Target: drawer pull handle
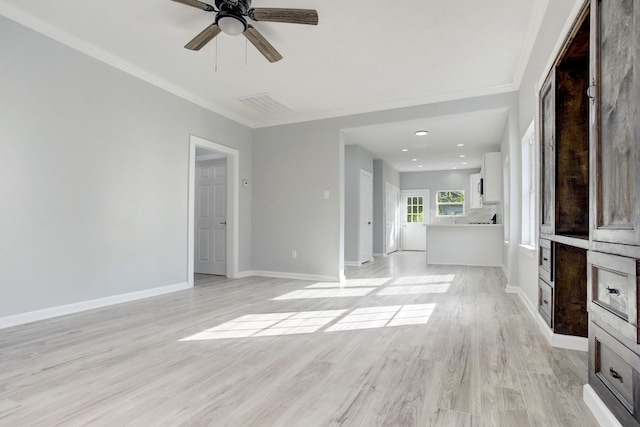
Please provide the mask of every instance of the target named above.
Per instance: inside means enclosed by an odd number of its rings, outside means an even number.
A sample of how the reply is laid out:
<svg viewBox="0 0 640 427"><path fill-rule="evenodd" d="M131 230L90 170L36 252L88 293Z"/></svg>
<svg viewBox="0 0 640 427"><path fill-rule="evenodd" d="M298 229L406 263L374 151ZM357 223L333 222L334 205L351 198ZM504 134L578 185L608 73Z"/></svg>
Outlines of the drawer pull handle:
<svg viewBox="0 0 640 427"><path fill-rule="evenodd" d="M550 304L549 303L549 301L547 300L543 300L543 303L546 305Z"/></svg>
<svg viewBox="0 0 640 427"><path fill-rule="evenodd" d="M606 290L607 290L609 294L616 295L620 295L620 293L618 289L607 287Z"/></svg>
<svg viewBox="0 0 640 427"><path fill-rule="evenodd" d="M548 261L548 258L544 257L543 256L543 261Z"/></svg>
<svg viewBox="0 0 640 427"><path fill-rule="evenodd" d="M610 368L609 371L611 375L614 379L616 379L620 381L620 383L623 383L623 379L620 375L620 374L616 372L613 368Z"/></svg>

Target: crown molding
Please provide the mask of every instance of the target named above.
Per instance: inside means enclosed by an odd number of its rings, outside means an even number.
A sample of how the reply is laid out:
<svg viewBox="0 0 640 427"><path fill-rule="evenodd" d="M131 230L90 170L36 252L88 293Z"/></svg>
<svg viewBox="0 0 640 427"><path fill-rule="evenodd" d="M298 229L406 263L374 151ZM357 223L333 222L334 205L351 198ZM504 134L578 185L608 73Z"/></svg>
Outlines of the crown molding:
<svg viewBox="0 0 640 427"><path fill-rule="evenodd" d="M181 98L231 120L251 128L255 127L253 122L243 117L224 110L215 104L202 98L195 94L182 88L115 56L104 50L94 45L80 39L76 36L31 14L25 12L0 1L0 15L5 17L43 35L126 73L131 75Z"/></svg>

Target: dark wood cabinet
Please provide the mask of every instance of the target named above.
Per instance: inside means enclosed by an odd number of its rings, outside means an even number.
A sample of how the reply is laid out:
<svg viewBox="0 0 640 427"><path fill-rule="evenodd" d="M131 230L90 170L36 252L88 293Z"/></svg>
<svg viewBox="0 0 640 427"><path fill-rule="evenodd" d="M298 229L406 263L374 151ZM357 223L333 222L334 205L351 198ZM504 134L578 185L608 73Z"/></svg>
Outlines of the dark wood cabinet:
<svg viewBox="0 0 640 427"><path fill-rule="evenodd" d="M640 0L589 0L585 5L539 93L540 183L539 314L555 333L589 338L589 385L623 425L640 427L640 315L639 307L640 279Z"/></svg>
<svg viewBox="0 0 640 427"><path fill-rule="evenodd" d="M620 422L626 426L640 426L640 338L638 316L638 290L640 286L640 18L640 3L636 0L591 0L591 37L589 101L590 149L590 249L588 254L589 346L589 384Z"/></svg>
<svg viewBox="0 0 640 427"><path fill-rule="evenodd" d="M556 334L587 337L588 328L586 259L589 231L590 194L589 189L589 99L586 94L589 84L590 56L590 27L589 10L587 6L570 34L539 94L539 107L540 161L541 167L539 279L539 312ZM553 301L550 306L544 301Z"/></svg>
<svg viewBox="0 0 640 427"><path fill-rule="evenodd" d="M594 202L592 236L593 240L619 244L640 245L640 160L639 156L640 134L640 3L636 0L592 0L593 16L592 54L593 96L591 121L592 133L592 165L594 181L592 188Z"/></svg>
<svg viewBox="0 0 640 427"><path fill-rule="evenodd" d="M541 190L540 203L540 231L541 235L551 235L554 233L555 205L555 182L555 137L555 73L553 69L540 92L540 142L541 146L540 153L541 170L540 185Z"/></svg>

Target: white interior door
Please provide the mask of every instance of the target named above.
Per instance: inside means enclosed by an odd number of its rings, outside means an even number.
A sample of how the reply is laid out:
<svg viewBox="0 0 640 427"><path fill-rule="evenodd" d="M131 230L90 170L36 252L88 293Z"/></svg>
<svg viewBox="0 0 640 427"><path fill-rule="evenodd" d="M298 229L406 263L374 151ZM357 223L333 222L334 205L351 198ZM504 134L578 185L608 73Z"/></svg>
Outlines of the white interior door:
<svg viewBox="0 0 640 427"><path fill-rule="evenodd" d="M226 275L226 216L227 211L226 184L227 177L226 159L196 161L195 222L195 254L194 269L195 273L222 275Z"/></svg>
<svg viewBox="0 0 640 427"><path fill-rule="evenodd" d="M373 195L372 174L364 170L360 170L360 217L359 262L362 263L372 261L373 257L372 238L373 227L372 223L373 209L372 201Z"/></svg>
<svg viewBox="0 0 640 427"><path fill-rule="evenodd" d="M400 193L399 189L391 184L386 183L385 190L386 206L385 215L386 219L385 230L385 253L388 254L398 250L400 237L399 233L400 209Z"/></svg>
<svg viewBox="0 0 640 427"><path fill-rule="evenodd" d="M411 191L402 191L403 205L402 250L426 251L426 236L427 230L426 225L429 221L429 190L415 190Z"/></svg>

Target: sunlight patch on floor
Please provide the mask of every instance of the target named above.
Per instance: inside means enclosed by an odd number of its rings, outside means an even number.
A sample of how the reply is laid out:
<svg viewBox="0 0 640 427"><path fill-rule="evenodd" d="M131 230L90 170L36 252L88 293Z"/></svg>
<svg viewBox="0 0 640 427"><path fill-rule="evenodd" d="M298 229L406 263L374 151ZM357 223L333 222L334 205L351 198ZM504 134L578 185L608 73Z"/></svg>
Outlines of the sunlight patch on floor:
<svg viewBox="0 0 640 427"><path fill-rule="evenodd" d="M284 335L314 333L346 312L348 310L327 310L325 311L318 311L283 313L253 314L243 316L180 340L181 341L191 341L236 338Z"/></svg>
<svg viewBox="0 0 640 427"><path fill-rule="evenodd" d="M329 332L377 328L408 325L415 325L426 324L437 304L419 304L399 306L387 306L356 309L325 330Z"/></svg>
<svg viewBox="0 0 640 427"><path fill-rule="evenodd" d="M379 291L376 295L380 296L399 295L429 294L438 293L445 293L449 291L450 284L432 284L430 285L399 286L391 286L383 289Z"/></svg>
<svg viewBox="0 0 640 427"><path fill-rule="evenodd" d="M454 273L449 275L431 275L415 276L401 277L394 280L391 284L391 286L402 285L416 285L421 284L444 283L451 283L455 278Z"/></svg>
<svg viewBox="0 0 640 427"><path fill-rule="evenodd" d="M384 285L392 279L390 278L370 278L366 279L349 279L342 283L340 282L320 282L306 287L306 289L325 288L337 288L372 287L378 287Z"/></svg>
<svg viewBox="0 0 640 427"><path fill-rule="evenodd" d="M252 314L245 315L184 338L178 341L200 341L221 339L276 336L300 334L308 334L318 332L331 323L337 321L324 331L331 332L413 325L422 325L427 323L437 304L432 304L417 304L358 308L345 315L348 310L334 310L299 312Z"/></svg>
<svg viewBox="0 0 640 427"><path fill-rule="evenodd" d="M355 297L364 296L375 290L376 288L370 287L366 288L328 289L305 289L293 291L272 299L273 300L286 300L299 299L322 298L336 298Z"/></svg>

